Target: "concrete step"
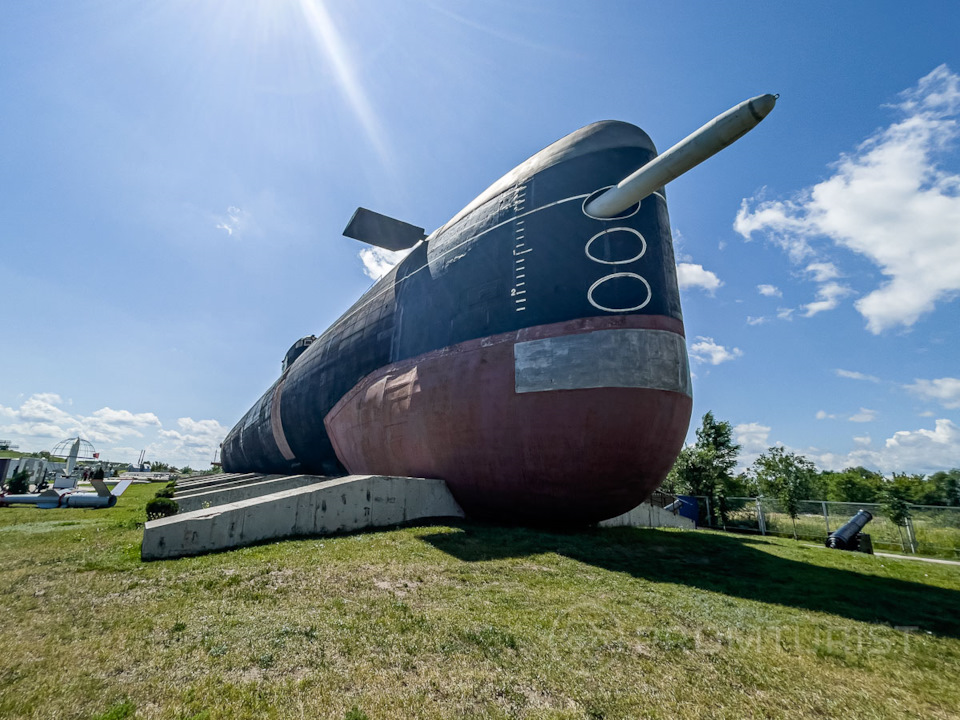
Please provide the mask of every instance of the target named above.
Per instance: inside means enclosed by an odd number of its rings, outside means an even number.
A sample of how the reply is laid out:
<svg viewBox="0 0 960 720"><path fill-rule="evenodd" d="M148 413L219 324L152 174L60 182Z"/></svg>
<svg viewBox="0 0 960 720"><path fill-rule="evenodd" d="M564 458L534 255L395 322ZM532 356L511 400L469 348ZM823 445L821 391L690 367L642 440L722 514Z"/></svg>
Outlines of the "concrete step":
<svg viewBox="0 0 960 720"><path fill-rule="evenodd" d="M244 480L260 476L255 473L245 473L243 474L225 474L205 477L190 481L178 481L175 487L176 492L183 492L196 489L215 486Z"/></svg>
<svg viewBox="0 0 960 720"><path fill-rule="evenodd" d="M310 475L266 475L236 484L201 489L195 492L184 495L175 495L175 499L179 506L179 512L184 513L262 496L319 482L323 482L331 479Z"/></svg>
<svg viewBox="0 0 960 720"><path fill-rule="evenodd" d="M385 527L419 519L439 517L465 517L443 480L433 479L363 475L332 479L312 476L315 481L304 486L146 522L141 554L143 560L174 558L228 549L283 538L324 535L376 527Z"/></svg>
<svg viewBox="0 0 960 720"><path fill-rule="evenodd" d="M186 498L205 493L219 491L259 483L269 478L285 477L280 475L273 475L253 474L244 476L234 479L227 479L222 482L183 489L178 486L174 494L174 498L179 502L181 498Z"/></svg>

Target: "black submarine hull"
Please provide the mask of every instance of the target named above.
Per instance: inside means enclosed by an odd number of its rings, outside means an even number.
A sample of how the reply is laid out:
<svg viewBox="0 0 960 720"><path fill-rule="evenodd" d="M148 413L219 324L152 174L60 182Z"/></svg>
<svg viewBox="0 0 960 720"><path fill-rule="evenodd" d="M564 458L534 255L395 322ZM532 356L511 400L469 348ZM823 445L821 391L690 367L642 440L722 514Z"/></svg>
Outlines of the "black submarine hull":
<svg viewBox="0 0 960 720"><path fill-rule="evenodd" d="M607 121L587 126L549 146L507 174L417 247L302 353L230 432L222 445L223 470L230 472L372 473L443 478L468 515L519 522L586 523L618 515L644 501L663 480L679 452L689 425L692 394L667 206L662 189L612 219L592 217L584 210L589 200L657 156L647 133L627 123Z"/></svg>

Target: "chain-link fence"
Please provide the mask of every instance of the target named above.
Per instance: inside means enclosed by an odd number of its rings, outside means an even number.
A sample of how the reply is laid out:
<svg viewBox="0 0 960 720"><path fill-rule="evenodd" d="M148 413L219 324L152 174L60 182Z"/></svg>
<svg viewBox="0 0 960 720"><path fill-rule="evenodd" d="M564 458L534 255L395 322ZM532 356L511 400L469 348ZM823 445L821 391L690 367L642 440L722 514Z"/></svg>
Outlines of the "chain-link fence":
<svg viewBox="0 0 960 720"><path fill-rule="evenodd" d="M862 508L873 514L873 519L864 529L877 549L953 558L960 558L960 507L907 505L908 517L904 526L896 526L877 503L857 503L807 500L799 502L799 513L794 521L774 498L731 497L726 499L726 521L722 527L727 530L792 537L824 543L829 533L836 530ZM717 508L711 508L709 500L702 496L697 498L700 505L700 525L716 528Z"/></svg>

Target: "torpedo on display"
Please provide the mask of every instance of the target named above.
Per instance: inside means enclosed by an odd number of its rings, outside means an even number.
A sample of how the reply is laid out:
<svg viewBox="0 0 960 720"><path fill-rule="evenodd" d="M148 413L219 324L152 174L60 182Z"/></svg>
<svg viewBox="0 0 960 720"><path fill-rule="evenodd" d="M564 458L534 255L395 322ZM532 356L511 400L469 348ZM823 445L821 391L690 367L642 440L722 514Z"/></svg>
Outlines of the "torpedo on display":
<svg viewBox="0 0 960 720"><path fill-rule="evenodd" d="M7 507L15 505L32 505L40 509L73 508L86 508L93 509L114 507L118 499L132 482L132 480L124 480L116 484L112 491L108 487L102 480L95 479L90 481L94 488L95 492L81 492L73 488L61 489L54 487L39 493L33 493L13 495L0 494L0 507Z"/></svg>
<svg viewBox="0 0 960 720"><path fill-rule="evenodd" d="M659 156L646 132L626 122L608 121L593 123L555 142L506 174L428 237L421 228L359 208L343 235L391 250L410 249L410 253L319 337L299 340L284 357L281 376L228 434L221 447L224 472L394 475L443 479L468 516L514 522L582 524L616 516L640 504L660 485L678 455L689 427L692 389L664 185L741 137L773 110L777 96L761 95L734 106Z"/></svg>

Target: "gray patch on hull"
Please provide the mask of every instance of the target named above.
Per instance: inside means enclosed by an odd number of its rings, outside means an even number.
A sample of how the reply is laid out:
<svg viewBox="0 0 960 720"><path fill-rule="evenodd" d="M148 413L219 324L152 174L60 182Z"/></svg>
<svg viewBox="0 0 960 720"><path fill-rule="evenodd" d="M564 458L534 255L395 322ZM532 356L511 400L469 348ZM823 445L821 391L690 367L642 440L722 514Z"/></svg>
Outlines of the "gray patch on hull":
<svg viewBox="0 0 960 720"><path fill-rule="evenodd" d="M692 397L692 386L685 340L681 335L669 331L649 329L613 329L520 342L514 346L516 393L595 388L619 387L657 389L682 393Z"/></svg>

